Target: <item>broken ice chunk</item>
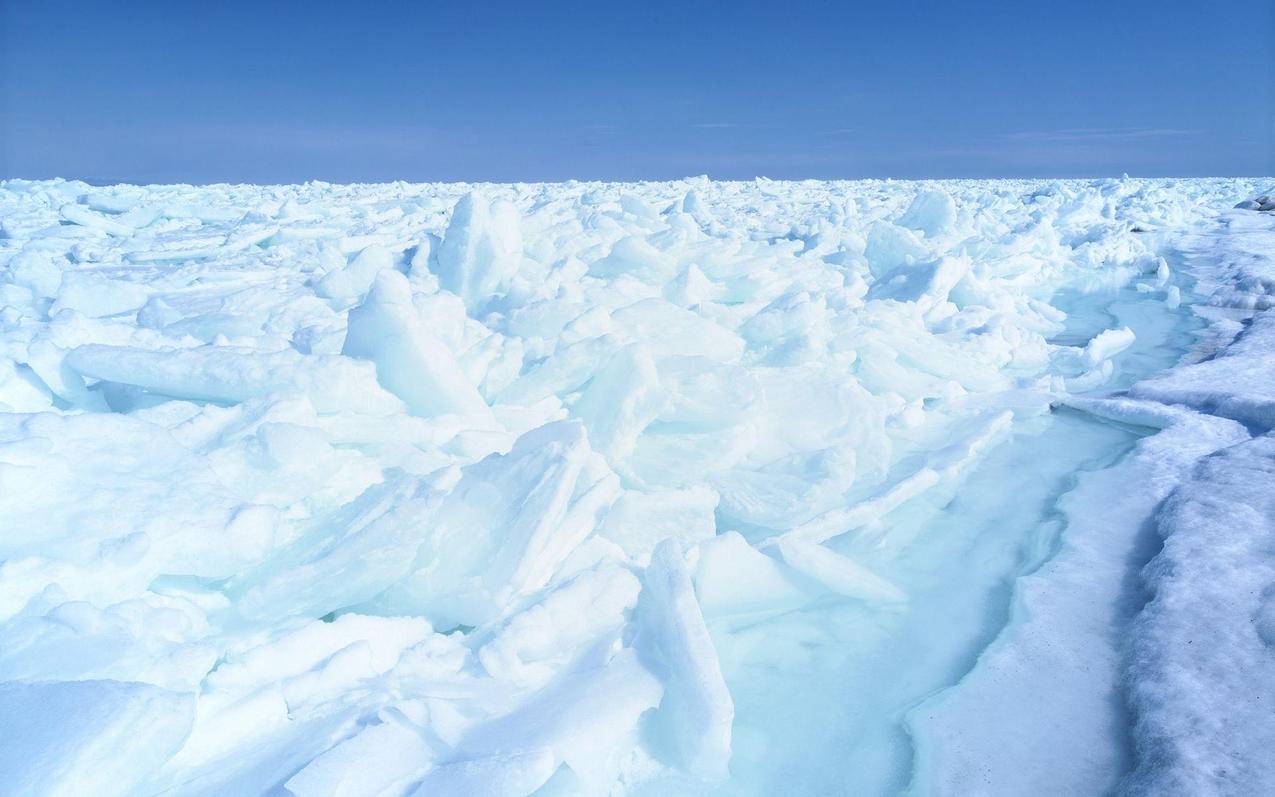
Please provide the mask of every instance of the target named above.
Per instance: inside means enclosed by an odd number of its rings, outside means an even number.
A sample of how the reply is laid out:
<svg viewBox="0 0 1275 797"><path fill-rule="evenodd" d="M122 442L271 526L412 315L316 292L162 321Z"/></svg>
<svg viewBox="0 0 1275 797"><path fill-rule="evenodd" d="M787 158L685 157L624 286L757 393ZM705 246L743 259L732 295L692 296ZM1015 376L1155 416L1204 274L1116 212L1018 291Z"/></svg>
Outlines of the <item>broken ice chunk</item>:
<svg viewBox="0 0 1275 797"><path fill-rule="evenodd" d="M640 344L632 344L617 352L595 373L574 409L574 414L584 421L594 447L614 463L622 461L632 452L638 437L647 426L658 417L664 406L665 400L655 363L646 347Z"/></svg>
<svg viewBox="0 0 1275 797"><path fill-rule="evenodd" d="M847 557L838 554L821 545L781 536L778 541L778 548L785 563L836 593L865 601L871 604L898 604L906 601L906 594L888 581L878 576Z"/></svg>
<svg viewBox="0 0 1275 797"><path fill-rule="evenodd" d="M524 683L543 682L554 673L554 664L575 655L578 647L618 629L624 622L625 613L635 606L640 588L637 578L625 568L604 565L581 573L548 594L544 599L508 620L494 637L477 652L486 671L494 677Z"/></svg>
<svg viewBox="0 0 1275 797"><path fill-rule="evenodd" d="M898 222L899 226L921 231L928 237L934 237L950 230L956 219L956 207L951 195L939 189L932 189L919 192Z"/></svg>
<svg viewBox="0 0 1275 797"><path fill-rule="evenodd" d="M645 238L638 236L629 236L619 240L613 245L609 254L589 266L589 272L597 277L614 278L621 275L628 275L654 285L663 285L677 274L677 263L675 259L655 248Z"/></svg>
<svg viewBox="0 0 1275 797"><path fill-rule="evenodd" d="M436 754L417 731L397 722L390 721L368 726L314 759L283 785L294 797L381 797L387 794L401 794L426 771Z"/></svg>
<svg viewBox="0 0 1275 797"><path fill-rule="evenodd" d="M350 311L347 334L342 352L346 356L370 360L376 365L378 381L387 389L402 399L412 414L424 417L451 413L465 415L485 428L494 428L495 422L490 409L476 388L464 374L452 353L417 317L408 279L396 271L387 268L378 274L364 302Z"/></svg>
<svg viewBox="0 0 1275 797"><path fill-rule="evenodd" d="M97 212L84 205L76 204L67 204L62 207L60 211L62 217L71 223L90 228L100 230L113 236L127 236L133 232L133 227Z"/></svg>
<svg viewBox="0 0 1275 797"><path fill-rule="evenodd" d="M260 620L300 616L316 617L371 599L411 572L412 563L425 532L424 524L440 502L440 487L427 480L396 474L383 483L370 488L336 513L312 521L296 541L271 555L231 583L228 591L238 597L238 610L244 617Z"/></svg>
<svg viewBox="0 0 1275 797"><path fill-rule="evenodd" d="M0 793L17 797L109 797L136 794L147 779L176 752L190 733L195 713L195 695L175 692L140 683L112 681L0 683Z"/></svg>
<svg viewBox="0 0 1275 797"><path fill-rule="evenodd" d="M854 482L856 457L854 450L843 447L833 447L806 454L793 454L762 466L738 467L713 476L710 482L721 496L719 511L724 517L748 525L777 529L790 528L835 505Z"/></svg>
<svg viewBox="0 0 1275 797"><path fill-rule="evenodd" d="M945 256L937 260L920 263L908 263L883 274L867 293L868 300L887 299L903 302L915 302L924 310L947 301L952 291L970 270L971 263L968 257Z"/></svg>
<svg viewBox="0 0 1275 797"><path fill-rule="evenodd" d="M48 311L51 317L65 310L73 310L92 319L134 312L144 305L155 288L93 271L71 271L62 272L56 299Z"/></svg>
<svg viewBox="0 0 1275 797"><path fill-rule="evenodd" d="M489 797L527 797L547 782L558 766L552 751L547 748L539 748L534 750L457 760L440 766L430 771L411 797L471 797L482 795Z"/></svg>
<svg viewBox="0 0 1275 797"><path fill-rule="evenodd" d="M901 266L905 266L931 257L931 249L916 236L912 231L885 221L879 221L869 229L864 255L868 262L872 274L879 277Z"/></svg>
<svg viewBox="0 0 1275 797"><path fill-rule="evenodd" d="M706 318L661 299L650 298L638 301L614 312L612 318L617 332L627 338L646 343L656 356L700 355L720 361L736 361L745 349L745 342L733 332Z"/></svg>
<svg viewBox="0 0 1275 797"><path fill-rule="evenodd" d="M415 572L386 596L389 605L409 607L433 618L441 629L457 624L476 625L496 617L509 602L544 586L573 549L588 536L619 491L619 479L589 447L583 426L576 420L549 423L518 438L509 454L494 455L464 469L463 475L430 524L415 567Z"/></svg>
<svg viewBox="0 0 1275 797"><path fill-rule="evenodd" d="M467 308L473 309L507 290L521 263L522 239L518 208L511 203L500 200L490 204L482 194L472 191L458 201L437 254L438 277L441 287L462 297Z"/></svg>
<svg viewBox="0 0 1275 797"><path fill-rule="evenodd" d="M645 575L642 597L643 629L649 636L647 641L666 670L666 691L658 712L661 728L681 766L697 777L713 780L727 777L730 757L734 704L723 677L717 655L695 595L691 577L680 546L675 540L667 540L656 547Z"/></svg>
<svg viewBox="0 0 1275 797"><path fill-rule="evenodd" d="M472 728L457 746L457 760L472 760L541 749L550 751L555 765L564 763L571 771L578 787L575 793L590 794L604 793L614 778L615 752L626 749L638 739L640 716L660 703L662 684L643 664L632 648L611 655L609 645L585 653L581 665L563 674L511 712Z"/></svg>
<svg viewBox="0 0 1275 797"><path fill-rule="evenodd" d="M656 545L665 539L673 537L688 545L712 538L716 530L715 512L719 499L715 491L703 485L697 485L681 490L625 491L608 512L599 533L618 544L628 555L641 564L648 562Z"/></svg>
<svg viewBox="0 0 1275 797"><path fill-rule="evenodd" d="M1095 368L1126 349L1134 343L1136 338L1134 333L1129 327L1122 327L1117 329L1107 329L1096 336L1086 344L1083 355L1086 365L1091 368Z"/></svg>
<svg viewBox="0 0 1275 797"><path fill-rule="evenodd" d="M393 257L389 251L382 247L373 245L365 248L347 265L328 272L315 286L315 292L322 297L331 299L336 306L347 307L357 301L367 292L377 274L393 267Z"/></svg>
<svg viewBox="0 0 1275 797"><path fill-rule="evenodd" d="M701 608L706 617L720 617L750 612L782 610L797 606L807 601L807 594L795 584L776 561L755 549L737 532L724 533L701 544L695 577L695 588Z"/></svg>
<svg viewBox="0 0 1275 797"><path fill-rule="evenodd" d="M659 416L661 423L674 424L686 429L720 429L750 420L758 409L762 398L762 391L758 380L742 367L718 363L706 357L690 356L674 356L661 359L658 363L659 379L667 395L667 401Z"/></svg>
<svg viewBox="0 0 1275 797"><path fill-rule="evenodd" d="M214 671L208 674L203 687L205 692L236 690L250 691L260 685L293 678L321 667L324 660L355 644L366 645L367 667L379 674L390 669L405 649L430 637L433 631L428 622L413 617L383 617L354 614L344 614L330 622L314 620L296 630L237 654L228 654Z"/></svg>
<svg viewBox="0 0 1275 797"><path fill-rule="evenodd" d="M118 384L133 385L154 393L177 398L227 403L237 403L270 393L306 395L319 412L333 412L345 409L387 415L402 412L403 403L376 383L373 366L347 358L325 355L307 356L291 350L260 352L252 349L212 345L189 349L157 350L89 343L75 348L67 356L67 364L84 376Z"/></svg>

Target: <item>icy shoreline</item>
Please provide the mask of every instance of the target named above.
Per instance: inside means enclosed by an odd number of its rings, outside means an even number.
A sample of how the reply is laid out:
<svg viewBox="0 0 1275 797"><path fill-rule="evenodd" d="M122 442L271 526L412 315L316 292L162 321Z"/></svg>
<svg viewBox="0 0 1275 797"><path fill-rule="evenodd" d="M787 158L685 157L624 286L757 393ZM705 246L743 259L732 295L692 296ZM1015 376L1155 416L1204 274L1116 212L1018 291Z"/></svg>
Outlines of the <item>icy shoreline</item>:
<svg viewBox="0 0 1275 797"><path fill-rule="evenodd" d="M1270 596L1275 593L1275 571L1267 549L1275 524L1275 509L1268 498L1275 384L1273 320L1267 298L1275 255L1275 219L1236 212L1198 234L1181 236L1181 243L1203 261L1192 272L1201 304L1193 309L1212 322L1204 337L1211 349L1106 398L1064 398L1061 403L1098 417L1153 430L1120 465L1089 475L1078 489L1067 495L1069 517L1062 548L1041 570L1018 582L1014 619L961 683L915 711L911 723L922 747L916 787L922 794L1009 793L1249 794L1263 791L1274 781L1264 751L1275 730L1267 709L1275 696L1264 673L1271 665ZM1122 749L1121 737L1132 739L1132 754ZM1135 586L1128 577L1144 561ZM1155 545L1149 560L1139 549ZM983 715L972 729L968 717Z"/></svg>
<svg viewBox="0 0 1275 797"><path fill-rule="evenodd" d="M1212 329L1217 340L1235 336L1206 361L1177 368L1162 376L1134 386L1131 396L1189 407L1217 429L1230 424L1228 436L1240 438L1199 460L1156 513L1155 526L1164 546L1144 571L1149 600L1136 619L1126 665L1126 697L1135 715L1136 768L1126 784L1129 794L1247 794L1269 790L1275 777L1268 751L1275 735L1270 705L1275 704L1275 566L1270 547L1275 527L1275 509L1270 490L1275 462L1275 319L1270 298L1275 282L1275 216L1238 210L1225 215L1213 255L1220 268L1210 276L1211 304L1241 311L1217 316Z"/></svg>
<svg viewBox="0 0 1275 797"><path fill-rule="evenodd" d="M0 783L15 794L688 794L898 790L909 776L919 793L1101 792L1131 766L1130 792L1244 793L1271 782L1263 752L1272 732L1259 707L1233 719L1218 712L1263 690L1275 625L1263 535L1273 529L1268 491L1275 368L1275 225L1269 215L1229 207L1266 186L1246 180L1127 181L585 184L490 186L113 187L11 181L0 186L0 723L17 744L0 753ZM1041 509L1072 467L1086 471L1063 497L1060 545L1037 571L1013 582L1051 518ZM949 675L1006 601L1004 583L1015 591L1012 620L954 687ZM1150 602L1130 596L1130 555L1150 521L1166 542L1144 573ZM1188 308L1210 324L1204 361L1172 368ZM1158 433L1143 438L1050 414L1059 405ZM1121 761L1112 736L1126 734L1125 699L1133 716L1133 761ZM1188 288L1161 254L1186 253ZM1135 314L1127 323L1108 304L1118 288ZM896 749L905 726L918 748L914 763ZM909 689L951 686L920 706ZM1068 311L1099 326L1069 331Z"/></svg>

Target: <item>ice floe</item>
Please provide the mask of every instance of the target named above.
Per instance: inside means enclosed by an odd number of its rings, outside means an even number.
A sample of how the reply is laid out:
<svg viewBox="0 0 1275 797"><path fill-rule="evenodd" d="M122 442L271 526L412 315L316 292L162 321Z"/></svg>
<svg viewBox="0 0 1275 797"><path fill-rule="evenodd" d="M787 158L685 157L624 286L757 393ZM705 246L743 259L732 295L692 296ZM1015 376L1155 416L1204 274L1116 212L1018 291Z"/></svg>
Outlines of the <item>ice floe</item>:
<svg viewBox="0 0 1275 797"><path fill-rule="evenodd" d="M665 183L93 187L76 181L0 182L0 793L20 795L486 795L926 793L1259 793L1273 789L1270 655L1275 638L1271 431L1275 421L1275 228L1261 182L1246 180L716 182L701 178Z"/></svg>

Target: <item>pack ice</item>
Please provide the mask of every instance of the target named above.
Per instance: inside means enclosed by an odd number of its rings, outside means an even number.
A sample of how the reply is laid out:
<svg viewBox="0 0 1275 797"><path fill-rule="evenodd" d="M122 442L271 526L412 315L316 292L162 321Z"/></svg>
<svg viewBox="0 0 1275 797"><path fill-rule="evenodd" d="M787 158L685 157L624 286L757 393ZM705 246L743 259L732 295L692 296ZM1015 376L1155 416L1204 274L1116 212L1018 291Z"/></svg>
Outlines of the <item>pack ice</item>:
<svg viewBox="0 0 1275 797"><path fill-rule="evenodd" d="M1271 185L1249 180L715 182L703 178L669 183L516 185L91 186L67 180L0 184L0 795L289 795L293 797L779 794L1255 794L1275 792L1275 492L1275 217L1265 210Z"/></svg>

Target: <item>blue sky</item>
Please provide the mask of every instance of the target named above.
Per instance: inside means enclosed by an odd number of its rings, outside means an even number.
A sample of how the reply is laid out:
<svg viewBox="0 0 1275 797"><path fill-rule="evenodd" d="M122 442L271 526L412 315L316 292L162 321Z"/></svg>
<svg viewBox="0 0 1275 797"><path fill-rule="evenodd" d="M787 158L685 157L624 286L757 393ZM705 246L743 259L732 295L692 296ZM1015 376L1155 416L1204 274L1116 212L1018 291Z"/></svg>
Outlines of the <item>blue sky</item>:
<svg viewBox="0 0 1275 797"><path fill-rule="evenodd" d="M370 2L80 2L0 2L0 177L65 177L134 182L659 179L701 174L731 178L1161 175L1275 174L1273 3L1235 0L1016 2L646 2L642 3Z"/></svg>

